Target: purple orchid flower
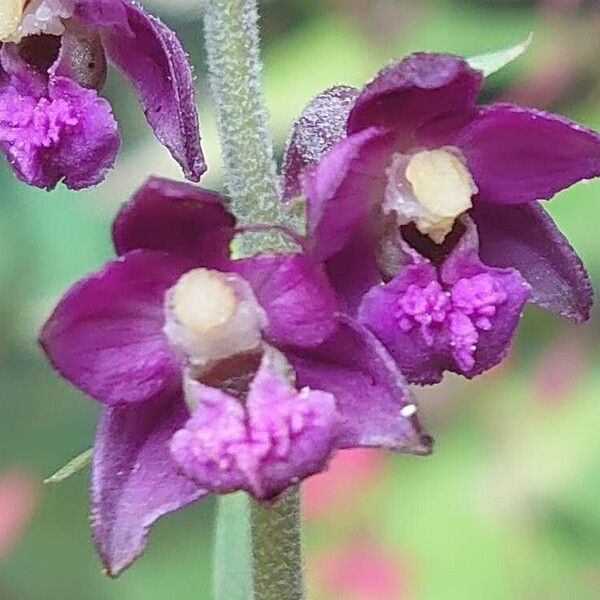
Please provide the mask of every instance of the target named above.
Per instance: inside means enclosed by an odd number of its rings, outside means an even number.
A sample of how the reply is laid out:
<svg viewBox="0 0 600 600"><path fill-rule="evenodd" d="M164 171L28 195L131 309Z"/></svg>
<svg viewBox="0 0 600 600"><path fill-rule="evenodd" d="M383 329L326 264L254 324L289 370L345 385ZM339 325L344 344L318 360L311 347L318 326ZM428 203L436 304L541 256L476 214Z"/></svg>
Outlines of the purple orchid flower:
<svg viewBox="0 0 600 600"><path fill-rule="evenodd" d="M303 254L262 255L232 261L227 248L236 232L234 220L221 196L184 184L155 178L148 181L116 217L112 234L118 258L75 284L60 302L42 331L40 342L53 366L79 389L104 404L93 450L92 483L92 528L96 545L109 574L117 575L143 551L150 526L161 516L189 504L210 492L225 493L243 489L262 501L270 501L292 484L323 469L337 448L376 446L423 455L432 448L416 417L416 407L403 377L388 353L368 330L347 317L338 317L336 298L320 266Z"/></svg>
<svg viewBox="0 0 600 600"><path fill-rule="evenodd" d="M591 283L580 259L539 203L574 183L600 175L600 135L560 116L503 103L481 107L475 104L484 77L464 60L451 55L418 53L385 68L361 91L348 87L331 88L311 102L294 126L284 161L284 198L289 199L304 191L307 198L307 247L325 266L345 311L370 328L384 344L411 383L430 384L439 381L446 370L472 377L496 365L505 356L526 301L579 323L589 318L592 301Z"/></svg>
<svg viewBox="0 0 600 600"><path fill-rule="evenodd" d="M41 188L52 189L61 181L72 190L99 184L114 163L120 143L117 127L109 103L98 95L106 80L107 58L122 70L136 90L148 121L158 139L166 146L189 179L197 181L206 168L200 145L192 73L185 53L173 32L132 2L125 0L6 0L0 16L0 147L18 177L27 183Z"/></svg>

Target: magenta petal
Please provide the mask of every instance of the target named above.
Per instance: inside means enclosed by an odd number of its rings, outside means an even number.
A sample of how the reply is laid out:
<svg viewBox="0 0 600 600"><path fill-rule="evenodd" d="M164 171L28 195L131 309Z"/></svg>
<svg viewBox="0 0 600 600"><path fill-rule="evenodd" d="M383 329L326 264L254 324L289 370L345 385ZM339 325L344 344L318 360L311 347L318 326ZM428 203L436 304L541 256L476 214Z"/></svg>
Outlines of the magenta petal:
<svg viewBox="0 0 600 600"><path fill-rule="evenodd" d="M227 210L224 198L216 193L204 190L192 185L152 176L122 208L115 219L113 227L113 238L116 251L120 255L137 248L160 250L193 258L201 265L211 268L225 267L229 259L229 244L232 238L235 219Z"/></svg>
<svg viewBox="0 0 600 600"><path fill-rule="evenodd" d="M496 267L515 267L532 288L530 302L578 323L588 320L593 300L593 291L589 277L581 260L545 210L537 203L515 206L500 206L491 204L477 203L472 211L472 217L478 228L480 240L480 256L484 263Z"/></svg>
<svg viewBox="0 0 600 600"><path fill-rule="evenodd" d="M320 267L307 256L295 254L260 255L246 259L233 261L232 269L250 283L259 303L266 312L268 320L266 335L273 343L283 345L316 346L333 333L337 326L335 318L337 304L334 292Z"/></svg>
<svg viewBox="0 0 600 600"><path fill-rule="evenodd" d="M270 500L301 480L324 469L335 446L340 419L336 409L335 398L330 394L320 391L307 390L297 391L264 360L251 385L245 404L220 390L192 381L186 383L198 407L183 428L174 435L171 445L172 453L183 472L203 487L222 494L244 489L260 500Z"/></svg>
<svg viewBox="0 0 600 600"><path fill-rule="evenodd" d="M51 78L47 97L27 96L10 87L0 94L0 145L19 178L32 185L50 189L62 180L70 189L78 189L94 185L100 182L114 163L120 142L116 124L109 104L93 90L86 89L64 77Z"/></svg>
<svg viewBox="0 0 600 600"><path fill-rule="evenodd" d="M191 265L181 259L153 251L136 251L108 263L96 273L87 276L74 285L61 300L41 332L40 342L52 365L67 379L84 392L107 405L133 404L149 400L179 375L179 367L163 332L163 295Z"/></svg>
<svg viewBox="0 0 600 600"><path fill-rule="evenodd" d="M48 78L46 74L40 71L25 61L20 55L18 51L18 46L11 44L2 44L0 48L0 93L4 93L13 88L19 93L25 95L39 97L46 95L47 91Z"/></svg>
<svg viewBox="0 0 600 600"><path fill-rule="evenodd" d="M307 226L312 252L320 259L329 258L339 251L358 231L367 227L374 203L381 201L385 187L385 168L390 159L390 136L388 131L375 128L370 128L342 140L326 153L313 170L305 176L304 184L307 201Z"/></svg>
<svg viewBox="0 0 600 600"><path fill-rule="evenodd" d="M454 142L466 156L469 168L479 189L480 199L490 203L515 204L541 199L548 199L561 190L580 180L600 175L600 135L563 117L533 109L523 108L508 104L497 104L481 108L476 118L462 130Z"/></svg>
<svg viewBox="0 0 600 600"><path fill-rule="evenodd" d="M315 165L326 151L330 149L334 144L346 136L346 121L354 101L358 94L358 89L348 86L337 86L329 89L316 96L305 108L294 124L284 155L282 171L283 175L283 199L290 199L301 194L301 174L308 166Z"/></svg>
<svg viewBox="0 0 600 600"><path fill-rule="evenodd" d="M91 488L91 525L95 544L109 575L116 576L129 566L144 551L150 527L162 516L186 506L207 493L187 478L179 474L169 452L169 441L176 430L182 427L189 415L178 389L141 406L103 409L97 430L93 453Z"/></svg>
<svg viewBox="0 0 600 600"><path fill-rule="evenodd" d="M133 36L128 22L127 7L127 2L124 0L77 0L75 10L75 17L88 28L117 28L123 30L123 33Z"/></svg>
<svg viewBox="0 0 600 600"><path fill-rule="evenodd" d="M379 267L377 254L378 248L368 231L363 230L348 242L340 252L326 262L326 272L339 300L341 311L350 315L355 316L363 296L370 288L381 281L381 272Z"/></svg>
<svg viewBox="0 0 600 600"><path fill-rule="evenodd" d="M192 71L185 53L174 33L158 20L144 12L141 8L126 2L129 25L134 35L128 35L119 29L108 29L102 34L107 55L127 76L136 89L148 121L158 139L165 145L182 168L187 178L197 182L206 168L201 148Z"/></svg>
<svg viewBox="0 0 600 600"><path fill-rule="evenodd" d="M472 110L482 82L482 74L474 70L462 58L444 54L416 53L383 69L364 89L357 99L348 119L348 133L352 134L372 126L377 126L393 128L397 136L398 150L413 145L412 136L417 128L429 121L441 115L453 112L463 112Z"/></svg>
<svg viewBox="0 0 600 600"><path fill-rule="evenodd" d="M338 408L344 421L338 447L347 448L363 446L388 448L398 451L416 454L428 454L432 447L432 440L423 430L416 416L416 405L404 378L391 357L371 333L348 318L341 317L342 323L337 333L318 348L288 352L287 356L297 373L297 385L323 390L335 396Z"/></svg>

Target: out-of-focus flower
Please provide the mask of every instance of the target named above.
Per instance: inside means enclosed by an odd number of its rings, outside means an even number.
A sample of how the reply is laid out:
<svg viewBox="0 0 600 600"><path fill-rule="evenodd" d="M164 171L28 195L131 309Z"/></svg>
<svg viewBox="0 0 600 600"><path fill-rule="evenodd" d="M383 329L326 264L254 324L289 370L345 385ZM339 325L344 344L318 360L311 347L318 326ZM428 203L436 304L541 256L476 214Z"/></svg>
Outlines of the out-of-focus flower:
<svg viewBox="0 0 600 600"><path fill-rule="evenodd" d="M526 301L578 322L588 319L593 296L589 279L579 258L537 200L547 199L570 184L600 175L600 135L560 116L508 104L474 105L484 77L464 60L451 55L418 53L385 68L361 92L344 86L328 90L311 102L296 124L286 154L284 168L284 196L291 199L303 190L307 197L308 247L322 261L347 313L355 316L377 334L410 382L428 384L438 382L446 369L472 378L498 363L505 355Z"/></svg>
<svg viewBox="0 0 600 600"><path fill-rule="evenodd" d="M416 407L399 370L375 336L350 319L337 316L337 301L320 266L304 254L267 254L231 261L228 247L237 229L221 196L189 185L152 178L117 215L112 232L118 258L77 283L62 299L41 333L41 343L53 366L68 380L104 405L93 450L92 483L92 527L96 545L110 574L118 574L143 551L148 530L156 519L211 492L224 493L242 489L267 502L300 479L324 469L333 451L341 447L378 446L419 454L430 452L430 439L422 431L415 414Z"/></svg>
<svg viewBox="0 0 600 600"><path fill-rule="evenodd" d="M156 136L169 150L182 167L187 178L198 181L205 168L199 137L192 72L186 56L174 33L135 4L126 0L6 0L0 16L0 147L18 177L30 185L50 189L62 181L69 188L78 189L94 185L101 181L113 164L119 147L119 134L109 103L98 95L106 80L107 58L123 71L137 92L146 117Z"/></svg>
<svg viewBox="0 0 600 600"><path fill-rule="evenodd" d="M341 600L403 600L411 597L410 589L408 581L409 571L405 561L374 542L362 539L351 541L348 546L338 550L315 556L311 562L311 569L322 598Z"/></svg>
<svg viewBox="0 0 600 600"><path fill-rule="evenodd" d="M32 479L27 473L16 469L10 469L0 473L0 561L7 555L21 536L34 513L37 495L36 488Z"/></svg>
<svg viewBox="0 0 600 600"><path fill-rule="evenodd" d="M587 341L582 335L569 331L561 334L547 347L532 371L532 381L535 397L541 405L549 408L560 404L565 400L569 399L589 369L592 358L592 352Z"/></svg>
<svg viewBox="0 0 600 600"><path fill-rule="evenodd" d="M309 518L316 518L325 517L334 513L343 501L345 507L356 499L360 498L360 490L368 489L369 485L381 477L385 460L382 453L369 448L359 448L338 452L331 462L327 471L309 479L303 486L303 512Z"/></svg>

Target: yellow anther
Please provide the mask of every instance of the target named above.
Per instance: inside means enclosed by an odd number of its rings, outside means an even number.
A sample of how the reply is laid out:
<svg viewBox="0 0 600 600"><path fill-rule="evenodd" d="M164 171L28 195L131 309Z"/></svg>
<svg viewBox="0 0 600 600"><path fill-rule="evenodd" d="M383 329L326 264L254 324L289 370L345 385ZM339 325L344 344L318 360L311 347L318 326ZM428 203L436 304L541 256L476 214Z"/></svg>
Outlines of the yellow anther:
<svg viewBox="0 0 600 600"><path fill-rule="evenodd" d="M454 222L458 216L469 210L472 206L471 198L478 191L469 171L459 156L447 149L437 149L418 152L410 158L405 173L407 181L411 184L414 196L421 206L425 209L427 214L415 221L417 228L423 233L429 235L436 243L441 243L452 228Z"/></svg>
<svg viewBox="0 0 600 600"><path fill-rule="evenodd" d="M25 6L29 0L0 0L0 42L5 42L10 40L11 36L15 33L21 22Z"/></svg>
<svg viewBox="0 0 600 600"><path fill-rule="evenodd" d="M223 276L213 271L199 268L188 272L180 278L173 290L172 303L172 308L176 317L182 325L190 330L200 333L206 333L226 324L232 317L236 309L236 299L235 292Z"/></svg>

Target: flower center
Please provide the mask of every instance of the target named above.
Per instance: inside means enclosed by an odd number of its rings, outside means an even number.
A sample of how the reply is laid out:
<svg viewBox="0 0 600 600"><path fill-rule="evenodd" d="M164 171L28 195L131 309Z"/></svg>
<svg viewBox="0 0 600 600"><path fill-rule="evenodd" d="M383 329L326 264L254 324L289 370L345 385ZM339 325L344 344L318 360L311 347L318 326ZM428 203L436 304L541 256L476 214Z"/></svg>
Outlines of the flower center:
<svg viewBox="0 0 600 600"><path fill-rule="evenodd" d="M423 150L410 155L402 154L395 154L391 165L387 170L388 180L383 208L386 213L394 211L400 226L412 222L420 232L429 236L436 244L441 244L451 230L457 218L472 207L471 197L477 192L477 188L458 150L449 147L433 150Z"/></svg>
<svg viewBox="0 0 600 600"><path fill-rule="evenodd" d="M229 274L198 268L185 273L167 293L165 305L166 319L164 330L172 345L182 351L186 359L190 364L203 367L218 360L255 349L259 346L262 340L261 330L266 323L266 317L247 282L235 274Z"/></svg>
<svg viewBox="0 0 600 600"><path fill-rule="evenodd" d="M20 42L23 37L40 34L61 35L64 31L63 19L67 19L73 16L75 5L74 0L2 0L3 5L0 9L0 42Z"/></svg>
<svg viewBox="0 0 600 600"><path fill-rule="evenodd" d="M9 154L15 158L24 153L30 152L43 148L50 148L59 143L64 133L79 123L79 118L74 108L64 99L49 100L45 97L38 100L12 93L7 93L0 100L0 142L6 143L9 147Z"/></svg>
<svg viewBox="0 0 600 600"><path fill-rule="evenodd" d="M444 329L449 337L453 355L460 369L466 373L474 367L475 361L474 357L481 332L492 330L492 321L498 310L507 300L507 293L493 277L485 272L472 277L459 279L449 290L445 290L438 281L431 281L425 286L411 284L398 299L398 309L395 315L400 328L405 334L417 327L426 345L432 347L435 342L435 334Z"/></svg>

